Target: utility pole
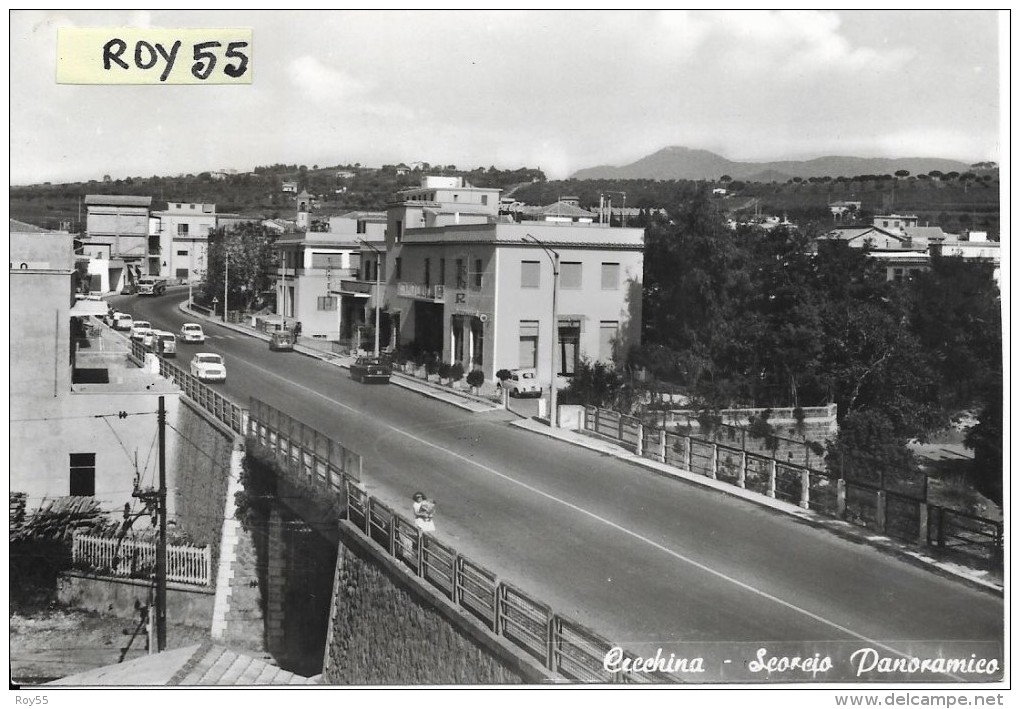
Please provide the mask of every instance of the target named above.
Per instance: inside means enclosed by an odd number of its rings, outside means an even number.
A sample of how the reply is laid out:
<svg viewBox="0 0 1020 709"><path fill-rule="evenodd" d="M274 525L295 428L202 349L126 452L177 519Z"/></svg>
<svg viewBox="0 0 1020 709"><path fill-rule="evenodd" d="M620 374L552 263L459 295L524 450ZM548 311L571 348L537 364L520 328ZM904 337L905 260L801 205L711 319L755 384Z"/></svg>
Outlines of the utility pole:
<svg viewBox="0 0 1020 709"><path fill-rule="evenodd" d="M550 428L558 428L557 392L556 381L558 338L557 294L560 258L559 253L545 245L542 241L530 234L526 234L524 238L532 241L545 251L553 267L551 335L550 341L551 345L550 370Z"/></svg>
<svg viewBox="0 0 1020 709"><path fill-rule="evenodd" d="M223 322L227 323L228 299L228 284L229 262L229 257L226 242L224 242L224 297L223 301L224 303Z"/></svg>
<svg viewBox="0 0 1020 709"><path fill-rule="evenodd" d="M158 466L159 484L158 495L159 533L157 545L156 574L157 578L156 599L156 620L157 652L166 650L166 605L167 583L167 501L165 441L166 415L164 398L161 394L158 399L157 421L158 425Z"/></svg>

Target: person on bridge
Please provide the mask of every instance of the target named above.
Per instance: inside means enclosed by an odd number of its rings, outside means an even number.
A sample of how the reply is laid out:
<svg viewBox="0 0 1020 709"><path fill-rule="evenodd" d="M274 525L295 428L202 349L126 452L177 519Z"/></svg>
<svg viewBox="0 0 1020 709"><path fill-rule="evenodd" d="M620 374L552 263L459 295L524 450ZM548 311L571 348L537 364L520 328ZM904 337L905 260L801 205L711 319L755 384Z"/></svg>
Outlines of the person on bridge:
<svg viewBox="0 0 1020 709"><path fill-rule="evenodd" d="M424 532L434 533L436 530L433 518L435 509L435 503L427 499L423 492L416 492L413 497L413 510L415 518L415 525Z"/></svg>

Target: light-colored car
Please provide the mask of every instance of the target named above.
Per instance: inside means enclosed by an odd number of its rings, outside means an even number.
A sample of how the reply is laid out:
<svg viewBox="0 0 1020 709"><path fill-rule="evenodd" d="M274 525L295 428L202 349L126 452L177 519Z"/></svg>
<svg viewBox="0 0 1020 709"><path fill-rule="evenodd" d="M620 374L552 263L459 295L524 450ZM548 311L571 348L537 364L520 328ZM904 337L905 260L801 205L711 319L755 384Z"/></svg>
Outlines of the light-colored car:
<svg viewBox="0 0 1020 709"><path fill-rule="evenodd" d="M190 367L191 374L200 380L205 381L216 381L223 382L226 378L226 372L223 360L220 355L212 353L198 353L191 359Z"/></svg>
<svg viewBox="0 0 1020 709"><path fill-rule="evenodd" d="M532 368L512 369L511 376L503 385L509 392L509 396L513 397L534 396L541 396L542 392L542 388L538 382L536 369Z"/></svg>
<svg viewBox="0 0 1020 709"><path fill-rule="evenodd" d="M154 337L153 348L157 353L167 357L176 357L176 336L171 332L159 330L154 332Z"/></svg>
<svg viewBox="0 0 1020 709"><path fill-rule="evenodd" d="M204 344L206 337L201 325L193 323L185 323L182 327L180 333L180 339L182 343L190 343Z"/></svg>
<svg viewBox="0 0 1020 709"><path fill-rule="evenodd" d="M145 333L145 331L152 330L152 324L148 321L138 320L133 322L129 335L131 340L141 341Z"/></svg>
<svg viewBox="0 0 1020 709"><path fill-rule="evenodd" d="M113 317L113 321L112 325L115 330L126 331L130 331L134 323L131 315L126 313L116 312Z"/></svg>
<svg viewBox="0 0 1020 709"><path fill-rule="evenodd" d="M143 330L140 341L144 348L154 349L156 336L159 331L154 329L150 329L148 330Z"/></svg>

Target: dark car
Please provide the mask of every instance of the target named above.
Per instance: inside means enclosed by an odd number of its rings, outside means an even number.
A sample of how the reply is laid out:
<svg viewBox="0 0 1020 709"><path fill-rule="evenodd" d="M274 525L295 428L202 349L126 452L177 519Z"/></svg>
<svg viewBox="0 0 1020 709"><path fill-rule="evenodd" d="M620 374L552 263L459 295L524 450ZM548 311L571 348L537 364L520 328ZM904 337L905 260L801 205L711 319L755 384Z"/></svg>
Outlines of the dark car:
<svg viewBox="0 0 1020 709"><path fill-rule="evenodd" d="M292 351L294 348L294 332L291 330L280 330L271 332L269 346L269 350L280 351Z"/></svg>
<svg viewBox="0 0 1020 709"><path fill-rule="evenodd" d="M350 368L350 375L352 379L362 382L375 382L388 383L392 372L392 369L389 363L381 358L366 356L358 358Z"/></svg>

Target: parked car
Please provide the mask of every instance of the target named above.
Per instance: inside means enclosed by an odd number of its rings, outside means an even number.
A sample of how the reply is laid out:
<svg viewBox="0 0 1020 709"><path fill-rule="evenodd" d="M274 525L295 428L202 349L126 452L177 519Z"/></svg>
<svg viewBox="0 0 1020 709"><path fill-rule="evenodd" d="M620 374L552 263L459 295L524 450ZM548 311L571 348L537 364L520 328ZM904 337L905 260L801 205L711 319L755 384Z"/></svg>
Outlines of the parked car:
<svg viewBox="0 0 1020 709"><path fill-rule="evenodd" d="M193 323L185 323L182 327L180 333L181 342L189 344L192 343L204 344L206 339L204 332L201 325Z"/></svg>
<svg viewBox="0 0 1020 709"><path fill-rule="evenodd" d="M370 356L363 356L356 359L355 363L350 366L350 378L363 383L374 382L389 383L392 369L389 363L383 359Z"/></svg>
<svg viewBox="0 0 1020 709"><path fill-rule="evenodd" d="M534 396L540 397L542 393L542 389L537 380L537 372L535 368L512 369L511 376L503 385L509 392L509 396L514 397Z"/></svg>
<svg viewBox="0 0 1020 709"><path fill-rule="evenodd" d="M269 349L276 351L292 351L294 348L294 334L292 330L278 330L270 333Z"/></svg>
<svg viewBox="0 0 1020 709"><path fill-rule="evenodd" d="M153 346L156 352L168 358L176 357L176 337L173 333L166 331L155 331L154 345Z"/></svg>
<svg viewBox="0 0 1020 709"><path fill-rule="evenodd" d="M190 373L201 381L216 381L223 382L226 378L226 372L223 360L220 355L212 353L198 353L192 359L190 365Z"/></svg>
<svg viewBox="0 0 1020 709"><path fill-rule="evenodd" d="M115 330L126 331L130 331L133 325L133 319L131 315L126 313L116 312L113 317L113 327Z"/></svg>
<svg viewBox="0 0 1020 709"><path fill-rule="evenodd" d="M154 329L150 329L142 332L141 340L140 341L143 346L148 349L155 349L156 336L159 331Z"/></svg>
<svg viewBox="0 0 1020 709"><path fill-rule="evenodd" d="M146 333L143 331L152 329L152 323L147 320L135 320L131 325L131 331L129 335L131 339L141 341L142 337Z"/></svg>

